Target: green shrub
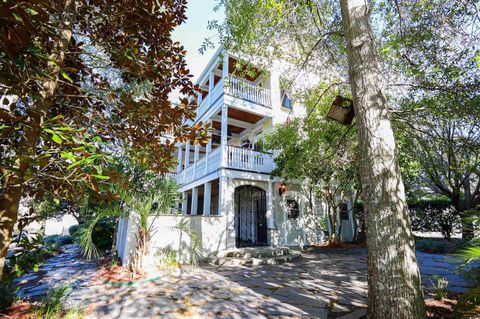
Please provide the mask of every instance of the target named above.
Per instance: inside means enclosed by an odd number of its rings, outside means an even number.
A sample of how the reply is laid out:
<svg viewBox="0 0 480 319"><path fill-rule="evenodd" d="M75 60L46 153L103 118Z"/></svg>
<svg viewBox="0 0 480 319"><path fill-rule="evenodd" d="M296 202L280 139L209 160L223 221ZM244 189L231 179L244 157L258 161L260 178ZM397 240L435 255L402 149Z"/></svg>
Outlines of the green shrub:
<svg viewBox="0 0 480 319"><path fill-rule="evenodd" d="M464 246L464 241L460 239L454 239L448 240L441 238L427 238L417 237L416 240L416 249L424 252L433 253L452 253L457 251Z"/></svg>
<svg viewBox="0 0 480 319"><path fill-rule="evenodd" d="M9 284L5 283L0 283L0 313L4 312L5 310L9 308L15 299L15 295L13 287Z"/></svg>
<svg viewBox="0 0 480 319"><path fill-rule="evenodd" d="M436 300L440 300L446 297L448 293L447 289L448 285L448 281L445 277L441 278L437 276L431 276L430 280L432 284L432 286L434 290L434 297Z"/></svg>
<svg viewBox="0 0 480 319"><path fill-rule="evenodd" d="M63 318L78 319L83 318L82 312L78 309L65 309L63 302L66 296L70 293L71 289L71 285L67 283L63 285L54 287L49 290L47 294L36 307L34 310L34 314L41 318L48 319L59 319Z"/></svg>
<svg viewBox="0 0 480 319"><path fill-rule="evenodd" d="M54 235L49 235L51 236L46 236L44 240L45 240L45 245L50 246L56 245L58 247L65 246L63 245L71 244L73 243L73 239L72 237L67 235L68 236Z"/></svg>
<svg viewBox="0 0 480 319"><path fill-rule="evenodd" d="M5 274L4 272L5 278L12 279L17 276L20 276L26 272L31 270L38 271L40 265L45 259L45 257L48 251L44 246L44 241L43 236L39 235L31 238L27 237L24 237L19 241L18 246L23 248L23 250L18 252L11 257L9 261L9 266L4 268Z"/></svg>
<svg viewBox="0 0 480 319"><path fill-rule="evenodd" d="M81 225L73 225L69 227L68 231L70 235L70 236L75 237L75 236L81 227Z"/></svg>

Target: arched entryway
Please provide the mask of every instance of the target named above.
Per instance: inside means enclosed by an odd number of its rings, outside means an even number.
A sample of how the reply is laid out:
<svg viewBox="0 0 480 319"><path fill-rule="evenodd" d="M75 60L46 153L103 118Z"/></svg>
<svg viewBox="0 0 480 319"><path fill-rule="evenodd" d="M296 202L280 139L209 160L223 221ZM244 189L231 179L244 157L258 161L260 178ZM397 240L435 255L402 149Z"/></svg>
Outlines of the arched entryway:
<svg viewBox="0 0 480 319"><path fill-rule="evenodd" d="M262 189L258 187L250 185L243 186L240 186L235 189L235 218L236 240L236 247L260 246L264 246L268 245L267 240L266 198L266 192Z"/></svg>

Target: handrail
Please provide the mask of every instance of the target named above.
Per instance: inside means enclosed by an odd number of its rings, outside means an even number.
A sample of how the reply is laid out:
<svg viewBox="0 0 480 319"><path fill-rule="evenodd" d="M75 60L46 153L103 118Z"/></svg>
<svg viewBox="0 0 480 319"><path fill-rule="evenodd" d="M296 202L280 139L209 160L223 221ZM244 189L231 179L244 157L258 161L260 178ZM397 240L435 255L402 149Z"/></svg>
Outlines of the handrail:
<svg viewBox="0 0 480 319"><path fill-rule="evenodd" d="M224 87L225 85L225 93L230 95L236 97L250 101L264 106L269 108L271 107L270 90L250 83L243 79L230 74L225 80Z"/></svg>

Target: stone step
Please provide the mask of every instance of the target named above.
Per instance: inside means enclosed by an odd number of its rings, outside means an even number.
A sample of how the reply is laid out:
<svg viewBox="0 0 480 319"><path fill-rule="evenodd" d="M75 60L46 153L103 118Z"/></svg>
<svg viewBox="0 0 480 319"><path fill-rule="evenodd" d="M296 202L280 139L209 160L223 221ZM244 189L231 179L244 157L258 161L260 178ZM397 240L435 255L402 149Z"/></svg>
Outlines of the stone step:
<svg viewBox="0 0 480 319"><path fill-rule="evenodd" d="M289 255L290 251L288 247L260 247L252 248L254 247L249 247L247 248L231 249L219 252L216 256L220 258L224 257L231 258L264 258L277 257Z"/></svg>
<svg viewBox="0 0 480 319"><path fill-rule="evenodd" d="M293 251L286 255L265 257L261 258L253 257L244 257L240 258L236 257L212 257L209 262L210 264L230 267L243 266L273 265L280 264L293 261L301 257L301 253Z"/></svg>

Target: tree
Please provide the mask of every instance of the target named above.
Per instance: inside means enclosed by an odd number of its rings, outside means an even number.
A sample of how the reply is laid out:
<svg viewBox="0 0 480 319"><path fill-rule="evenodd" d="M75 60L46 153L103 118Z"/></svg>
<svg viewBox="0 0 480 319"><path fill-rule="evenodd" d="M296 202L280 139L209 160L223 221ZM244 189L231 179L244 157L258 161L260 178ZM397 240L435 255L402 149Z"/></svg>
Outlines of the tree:
<svg viewBox="0 0 480 319"><path fill-rule="evenodd" d="M349 66L349 75L355 110L359 142L360 158L360 172L365 213L368 254L369 318L424 318L425 312L421 280L415 254L415 250L404 190L393 132L391 125L388 105L383 88L378 55L371 26L369 8L366 2L355 0L340 0L341 5Z"/></svg>
<svg viewBox="0 0 480 319"><path fill-rule="evenodd" d="M409 157L420 168L413 182L420 186L428 189L433 193L449 198L456 211L462 218L464 227L462 227L463 239L473 239L473 229L469 222L471 216L479 214L477 208L480 203L480 173L478 169L480 162L480 126L478 110L465 106L464 111L455 111L456 116L452 118L452 112L448 112L449 108L461 107L456 105L462 102L449 94L437 94L433 97L422 99L415 103L404 103L401 109L417 109L415 118L410 112L399 116L396 125L399 129L397 135L411 141L402 148L402 153ZM439 105L446 111L439 110Z"/></svg>
<svg viewBox="0 0 480 319"><path fill-rule="evenodd" d="M474 211L479 202L478 183L478 156L480 149L479 121L480 83L480 58L478 50L480 43L480 31L477 27L479 20L478 9L475 2L458 0L446 1L428 0L426 1L396 1L394 6L384 6L380 10L384 16L382 53L389 68L389 72L384 74L390 79L390 86L397 108L394 118L396 134L400 141L400 148L403 172L408 174L411 189L426 187L432 192L450 198L457 211L461 213L464 226L463 235L467 240L473 236L468 216L479 213Z"/></svg>
<svg viewBox="0 0 480 319"><path fill-rule="evenodd" d="M390 118L389 109L382 84L379 59L374 42L375 37L370 24L370 9L364 0L341 0L341 13L337 3L329 1L259 1L224 1L227 10L225 25L218 28L228 48L238 48L247 47L247 53L255 53L252 47L258 49L257 54L265 53L267 57L283 49L291 52L291 56L297 57L293 63L303 71L319 65L323 68L317 72L319 78L327 77L330 82L342 76L343 68L348 65L348 77L353 97L359 142L360 172L366 224L368 253L369 318L423 318L425 313L421 281L415 254L413 237L410 224L403 185ZM325 52L333 56L328 66L321 55ZM342 65L345 57L349 62ZM235 12L232 8L244 10ZM346 38L346 46L342 45Z"/></svg>
<svg viewBox="0 0 480 319"><path fill-rule="evenodd" d="M171 31L185 20L185 0L175 0L162 2L129 0L117 1L79 1L67 0L57 1L41 0L25 2L7 0L0 3L0 85L2 89L0 113L0 172L1 184L0 217L0 277L16 220L20 198L26 193L40 198L46 191L62 198L74 197L76 182L86 183L100 196L114 196L101 190L101 184L115 180L116 174L106 168L113 159L109 153L123 153L157 171L165 171L173 164L174 142L190 140L202 143L207 135L201 124L191 127L182 123L194 117L195 104L184 98L176 104L169 103L169 95L176 90L185 95L194 95L196 89L191 82L184 58L185 51L181 45L171 40Z"/></svg>

